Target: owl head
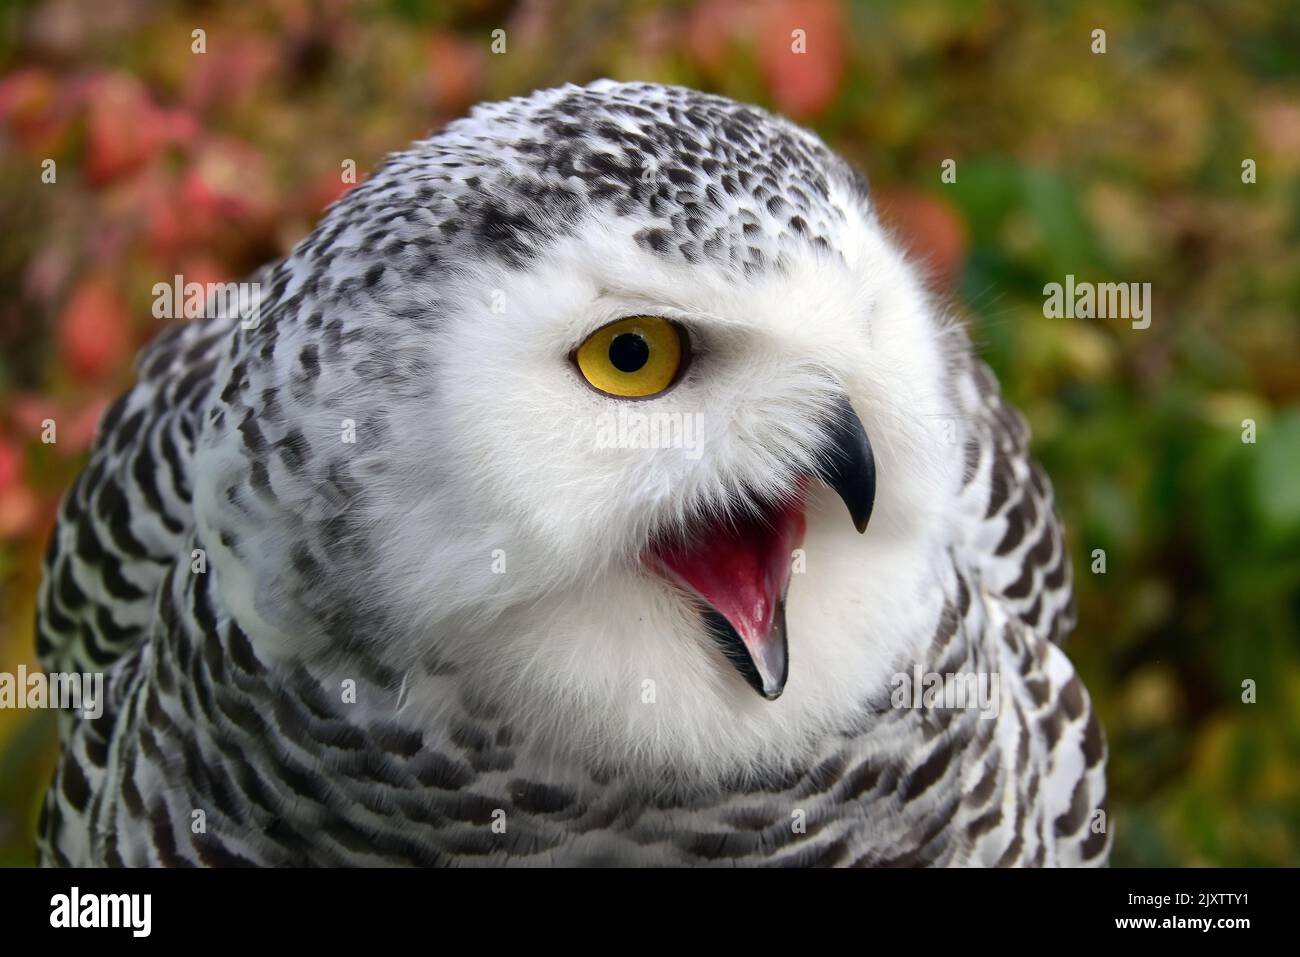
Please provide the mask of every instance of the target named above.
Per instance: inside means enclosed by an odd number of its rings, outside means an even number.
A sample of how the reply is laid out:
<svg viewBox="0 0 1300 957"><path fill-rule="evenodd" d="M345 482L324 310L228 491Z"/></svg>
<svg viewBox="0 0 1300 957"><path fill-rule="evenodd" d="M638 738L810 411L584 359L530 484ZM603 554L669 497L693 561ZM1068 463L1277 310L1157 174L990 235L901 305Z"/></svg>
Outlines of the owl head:
<svg viewBox="0 0 1300 957"><path fill-rule="evenodd" d="M961 479L961 445L952 439L949 331L902 254L876 221L865 180L810 133L754 107L676 87L602 81L487 105L400 153L342 199L290 256L263 275L258 322L235 332L196 444L198 529L230 612L267 653L347 670L362 661L406 685L403 707L419 722L469 694L503 704L539 736L640 767L741 768L765 754L793 755L860 708L918 642L932 612L933 570L951 541L945 516Z"/></svg>

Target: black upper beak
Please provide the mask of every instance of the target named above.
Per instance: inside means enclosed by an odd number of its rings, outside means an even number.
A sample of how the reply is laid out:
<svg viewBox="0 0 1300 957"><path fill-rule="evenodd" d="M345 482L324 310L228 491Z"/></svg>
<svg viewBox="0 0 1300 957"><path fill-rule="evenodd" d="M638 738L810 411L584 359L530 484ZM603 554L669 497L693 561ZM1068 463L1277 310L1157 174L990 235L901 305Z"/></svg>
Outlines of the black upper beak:
<svg viewBox="0 0 1300 957"><path fill-rule="evenodd" d="M841 398L833 411L827 432L827 442L822 463L817 475L842 498L848 509L855 526L860 533L865 532L873 509L875 494L875 465L871 444L859 418L847 398Z"/></svg>

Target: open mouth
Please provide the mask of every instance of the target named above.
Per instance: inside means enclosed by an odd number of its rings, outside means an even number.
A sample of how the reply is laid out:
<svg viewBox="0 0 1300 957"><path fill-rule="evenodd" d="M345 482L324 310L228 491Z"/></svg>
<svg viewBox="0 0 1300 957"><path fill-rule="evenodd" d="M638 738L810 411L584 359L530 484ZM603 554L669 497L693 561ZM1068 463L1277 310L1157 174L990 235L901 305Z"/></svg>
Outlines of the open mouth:
<svg viewBox="0 0 1300 957"><path fill-rule="evenodd" d="M875 497L875 469L871 446L861 422L847 400L840 401L827 427L823 463L816 475L803 478L792 496L779 502L755 502L755 509L703 522L682 538L655 541L642 557L645 564L687 592L698 603L704 623L726 656L753 688L769 701L781 696L790 670L784 606L796 550L801 546L805 530L805 493L809 479L818 478L841 495L859 532L865 532Z"/></svg>

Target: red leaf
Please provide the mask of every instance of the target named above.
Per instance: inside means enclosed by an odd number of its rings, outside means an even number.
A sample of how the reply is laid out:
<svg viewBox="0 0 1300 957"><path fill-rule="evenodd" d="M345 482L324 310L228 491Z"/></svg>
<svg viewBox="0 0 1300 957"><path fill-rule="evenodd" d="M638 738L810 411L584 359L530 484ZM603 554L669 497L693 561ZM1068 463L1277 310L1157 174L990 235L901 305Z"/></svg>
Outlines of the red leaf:
<svg viewBox="0 0 1300 957"><path fill-rule="evenodd" d="M750 11L743 0L705 0L692 9L687 25L686 43L695 61L710 71L720 72L726 67L731 45L743 29Z"/></svg>
<svg viewBox="0 0 1300 957"><path fill-rule="evenodd" d="M130 351L128 313L114 285L104 277L93 277L84 281L75 289L58 322L58 332L60 352L69 369L76 375L94 379L116 371L123 365Z"/></svg>
<svg viewBox="0 0 1300 957"><path fill-rule="evenodd" d="M476 98L484 66L483 59L485 55L483 51L452 35L439 33L433 37L429 45L429 76L435 103L440 110L449 114L457 114L464 111Z"/></svg>
<svg viewBox="0 0 1300 957"><path fill-rule="evenodd" d="M779 0L768 7L762 24L759 48L759 63L780 111L796 119L806 118L821 112L832 102L842 77L845 59L844 36L846 27L839 4L833 0Z"/></svg>
<svg viewBox="0 0 1300 957"><path fill-rule="evenodd" d="M56 422L56 447L64 457L76 455L89 446L96 434L98 423L109 403L110 397L105 393L95 393L74 407L55 402L46 396L30 392L20 392L10 396L10 423L18 434L31 442L43 436L46 419Z"/></svg>
<svg viewBox="0 0 1300 957"><path fill-rule="evenodd" d="M110 401L107 397L96 397L90 399L64 419L59 420L58 446L64 455L73 455L89 447L97 433L99 423Z"/></svg>
<svg viewBox="0 0 1300 957"><path fill-rule="evenodd" d="M96 76L87 84L85 92L88 102L86 177L92 184L103 184L139 169L168 144L190 142L197 134L197 123L186 112L163 110L155 104L144 86L133 78L118 74Z"/></svg>
<svg viewBox="0 0 1300 957"><path fill-rule="evenodd" d="M22 452L16 445L4 438L0 438L0 493L17 483L22 471Z"/></svg>
<svg viewBox="0 0 1300 957"><path fill-rule="evenodd" d="M41 68L27 66L0 78L0 119L12 133L15 141L33 156L44 158L58 152L69 129L77 108L75 86L60 85L53 76Z"/></svg>
<svg viewBox="0 0 1300 957"><path fill-rule="evenodd" d="M35 526L40 516L40 501L34 492L24 485L17 485L0 492L0 538L15 538L25 535Z"/></svg>
<svg viewBox="0 0 1300 957"><path fill-rule="evenodd" d="M880 219L903 243L911 258L922 266L931 286L938 290L950 289L960 272L963 264L968 238L964 221L951 205L935 197L911 190L894 190L876 194L875 201Z"/></svg>

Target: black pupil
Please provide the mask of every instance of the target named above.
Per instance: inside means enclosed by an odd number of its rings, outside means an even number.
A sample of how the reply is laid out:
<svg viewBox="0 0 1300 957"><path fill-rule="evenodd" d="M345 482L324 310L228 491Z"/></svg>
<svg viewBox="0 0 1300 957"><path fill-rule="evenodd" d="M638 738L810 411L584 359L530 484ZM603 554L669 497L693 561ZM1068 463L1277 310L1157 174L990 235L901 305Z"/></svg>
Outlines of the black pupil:
<svg viewBox="0 0 1300 957"><path fill-rule="evenodd" d="M649 359L649 347L644 338L636 333L623 333L615 337L611 342L609 348L609 358L614 367L625 373L633 373L642 368Z"/></svg>

